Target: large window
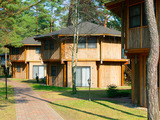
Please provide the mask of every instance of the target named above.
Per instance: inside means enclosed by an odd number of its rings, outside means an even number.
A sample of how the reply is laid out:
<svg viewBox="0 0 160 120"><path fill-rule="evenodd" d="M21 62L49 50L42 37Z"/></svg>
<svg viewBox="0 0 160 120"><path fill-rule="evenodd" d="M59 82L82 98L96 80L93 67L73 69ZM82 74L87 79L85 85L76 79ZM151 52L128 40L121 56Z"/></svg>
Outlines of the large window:
<svg viewBox="0 0 160 120"><path fill-rule="evenodd" d="M17 65L17 72L20 72L20 65Z"/></svg>
<svg viewBox="0 0 160 120"><path fill-rule="evenodd" d="M86 48L86 37L82 37L79 39L78 48Z"/></svg>
<svg viewBox="0 0 160 120"><path fill-rule="evenodd" d="M47 50L49 49L49 41L47 40L45 40L44 45L44 49Z"/></svg>
<svg viewBox="0 0 160 120"><path fill-rule="evenodd" d="M51 76L56 76L56 66L51 66Z"/></svg>
<svg viewBox="0 0 160 120"><path fill-rule="evenodd" d="M41 47L39 46L37 47L36 48L36 54L40 54L41 52Z"/></svg>
<svg viewBox="0 0 160 120"><path fill-rule="evenodd" d="M95 37L80 37L79 39L78 48L97 48L97 38Z"/></svg>
<svg viewBox="0 0 160 120"><path fill-rule="evenodd" d="M146 16L145 11L144 2L141 3L136 5L131 6L129 9L129 28L139 27L142 26L146 26L147 24ZM156 14L156 0L154 0L154 10ZM142 25L141 22L141 17L142 16ZM142 15L141 15L141 11L142 11ZM142 4L142 8L141 6Z"/></svg>
<svg viewBox="0 0 160 120"><path fill-rule="evenodd" d="M141 25L141 4L139 4L137 5L131 6L129 9L129 27L131 28L136 27L140 27Z"/></svg>
<svg viewBox="0 0 160 120"><path fill-rule="evenodd" d="M88 81L88 79L92 78L91 77L90 72L90 70L91 72L90 67L77 67L76 72L77 73L76 76L76 86L81 87L85 87L89 86Z"/></svg>
<svg viewBox="0 0 160 120"><path fill-rule="evenodd" d="M95 37L92 37L88 38L87 43L88 41L88 48L97 48L97 38Z"/></svg>

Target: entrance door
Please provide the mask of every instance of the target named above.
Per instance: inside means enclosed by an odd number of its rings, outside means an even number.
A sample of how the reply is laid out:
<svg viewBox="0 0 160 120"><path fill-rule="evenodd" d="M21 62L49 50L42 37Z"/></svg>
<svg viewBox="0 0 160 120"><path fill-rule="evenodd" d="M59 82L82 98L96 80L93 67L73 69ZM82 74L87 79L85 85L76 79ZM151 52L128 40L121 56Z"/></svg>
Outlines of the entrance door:
<svg viewBox="0 0 160 120"><path fill-rule="evenodd" d="M37 74L39 78L44 78L44 66L42 66L34 65L33 68L33 79L37 78L36 77L36 73Z"/></svg>
<svg viewBox="0 0 160 120"><path fill-rule="evenodd" d="M90 67L77 67L76 76L76 86L81 87L85 87L90 86L88 84L88 80L90 77Z"/></svg>

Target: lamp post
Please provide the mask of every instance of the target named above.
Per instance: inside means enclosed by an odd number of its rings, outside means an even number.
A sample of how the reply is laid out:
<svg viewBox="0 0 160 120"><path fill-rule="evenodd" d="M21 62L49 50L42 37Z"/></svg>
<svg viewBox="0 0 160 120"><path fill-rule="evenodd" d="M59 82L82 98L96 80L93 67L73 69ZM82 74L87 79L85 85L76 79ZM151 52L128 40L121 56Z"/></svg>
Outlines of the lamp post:
<svg viewBox="0 0 160 120"><path fill-rule="evenodd" d="M90 91L91 79L89 77L88 81L89 87L89 101L91 101L90 96Z"/></svg>

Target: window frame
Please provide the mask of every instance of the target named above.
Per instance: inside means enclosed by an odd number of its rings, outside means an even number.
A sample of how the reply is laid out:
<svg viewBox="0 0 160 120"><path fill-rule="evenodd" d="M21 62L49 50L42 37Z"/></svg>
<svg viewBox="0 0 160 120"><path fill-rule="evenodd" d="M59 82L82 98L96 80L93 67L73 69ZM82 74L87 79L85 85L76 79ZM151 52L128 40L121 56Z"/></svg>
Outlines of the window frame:
<svg viewBox="0 0 160 120"><path fill-rule="evenodd" d="M93 37L89 37L87 38L87 48L92 49L96 49L97 47L97 37L91 36ZM89 46L89 42L88 41L91 41L88 39L92 39L90 38L95 38L96 42L95 45L96 43L96 47L88 47ZM92 42L90 42L90 43L94 43Z"/></svg>
<svg viewBox="0 0 160 120"><path fill-rule="evenodd" d="M142 17L141 8L142 10L141 5L142 3L138 4L137 4L129 7L129 28L132 28L141 27L141 18L142 20L141 15ZM130 16L131 15L130 12L131 14L131 9L135 8L136 7L139 6L140 10L139 14L138 15ZM134 20L132 19L139 16L140 18L140 22L139 20L140 24L135 26L131 25L131 21Z"/></svg>
<svg viewBox="0 0 160 120"><path fill-rule="evenodd" d="M78 42L78 44L77 48L80 49L86 49L87 47L87 37L81 37ZM83 43L85 43L85 47L79 47L79 44L81 44L84 42L81 43L81 38L85 38L85 42Z"/></svg>

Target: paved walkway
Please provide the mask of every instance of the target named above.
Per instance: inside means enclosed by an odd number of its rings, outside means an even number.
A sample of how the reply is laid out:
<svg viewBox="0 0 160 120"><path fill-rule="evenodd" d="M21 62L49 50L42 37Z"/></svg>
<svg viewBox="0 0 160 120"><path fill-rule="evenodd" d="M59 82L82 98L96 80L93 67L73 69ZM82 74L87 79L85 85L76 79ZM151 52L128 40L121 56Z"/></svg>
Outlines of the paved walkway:
<svg viewBox="0 0 160 120"><path fill-rule="evenodd" d="M15 93L16 111L17 120L63 120L63 118L50 107L40 96L33 91L31 87L24 83L20 83L15 81L8 80L8 84L12 85L14 87Z"/></svg>

